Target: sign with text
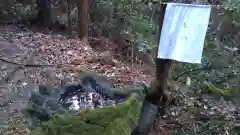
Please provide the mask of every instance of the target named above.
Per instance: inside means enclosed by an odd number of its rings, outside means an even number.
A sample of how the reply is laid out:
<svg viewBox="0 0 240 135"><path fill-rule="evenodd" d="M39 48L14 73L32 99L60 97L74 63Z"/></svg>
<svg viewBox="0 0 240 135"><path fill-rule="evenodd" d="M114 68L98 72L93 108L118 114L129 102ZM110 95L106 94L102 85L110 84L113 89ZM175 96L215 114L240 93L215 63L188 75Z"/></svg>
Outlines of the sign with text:
<svg viewBox="0 0 240 135"><path fill-rule="evenodd" d="M201 63L201 59L203 50L204 42L208 26L211 10L211 5L200 5L188 4L172 3L168 3L166 9L160 39L158 54L158 58L175 60L177 61L191 63Z"/></svg>

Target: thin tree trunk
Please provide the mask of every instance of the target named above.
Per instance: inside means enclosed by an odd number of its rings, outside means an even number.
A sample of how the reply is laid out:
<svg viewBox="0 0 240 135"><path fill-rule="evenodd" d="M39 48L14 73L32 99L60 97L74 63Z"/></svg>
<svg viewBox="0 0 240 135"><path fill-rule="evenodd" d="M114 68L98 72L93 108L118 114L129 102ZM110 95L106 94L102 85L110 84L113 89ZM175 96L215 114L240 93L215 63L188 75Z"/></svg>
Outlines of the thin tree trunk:
<svg viewBox="0 0 240 135"><path fill-rule="evenodd" d="M67 0L68 12L67 10L68 14L68 29L69 37L72 37L72 26L71 13L70 4L69 0Z"/></svg>
<svg viewBox="0 0 240 135"><path fill-rule="evenodd" d="M50 10L50 6L48 0L37 0L36 3L37 1L38 14L37 19L39 24L44 25L48 27L51 25L51 21Z"/></svg>
<svg viewBox="0 0 240 135"><path fill-rule="evenodd" d="M79 28L79 38L82 40L87 41L88 35L88 0L79 0L78 5L78 16L79 26L78 24Z"/></svg>

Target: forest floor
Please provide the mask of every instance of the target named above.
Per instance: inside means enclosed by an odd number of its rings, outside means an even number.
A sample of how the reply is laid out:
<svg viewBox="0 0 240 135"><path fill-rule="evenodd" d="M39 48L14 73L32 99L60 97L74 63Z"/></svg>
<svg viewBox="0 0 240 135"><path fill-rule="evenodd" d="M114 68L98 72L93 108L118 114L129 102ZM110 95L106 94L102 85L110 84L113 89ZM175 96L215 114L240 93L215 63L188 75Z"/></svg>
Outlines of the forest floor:
<svg viewBox="0 0 240 135"><path fill-rule="evenodd" d="M129 87L134 83L143 83L148 85L152 80L154 76L154 71L147 71L145 65L113 59L109 59L110 55L103 55L103 53L92 48L87 44L75 38L68 39L68 38L62 35L51 33L47 31L41 31L10 25L2 25L0 28L0 54L1 58L0 67L0 126L1 130L0 134L8 135L17 134L27 134L28 132L21 124L23 117L21 113L21 109L25 104L24 100L21 102L17 102L12 93L18 93L18 90L24 88L35 88L40 84L51 85L53 86L58 84L62 81L72 82L76 81L76 73L83 71L92 71L109 77L117 82L118 87L125 88ZM157 124L153 134L160 135L166 135L173 134L173 127L180 126L188 134L194 134L194 130L200 130L198 122L207 121L211 121L211 123L223 123L220 125L225 125L231 123L233 117L238 110L238 108L230 102L222 100L214 101L209 97L201 95L194 95L186 85L175 84L170 82L168 94L172 97L179 99L178 105L167 108L167 115L163 116L170 121L168 122ZM211 129L216 133L221 132L227 134L229 129L225 126L224 130L216 126ZM103 48L111 48L106 43ZM6 108L6 104L10 104L10 106ZM102 60L98 58L104 56ZM106 56L109 58L106 60ZM212 118L218 118L213 120Z"/></svg>
<svg viewBox="0 0 240 135"><path fill-rule="evenodd" d="M0 94L1 92L0 101L0 121L7 124L0 128L4 129L0 133L4 133L4 135L11 134L26 133L25 129L20 129L24 126L16 127L16 122L21 123L18 119L22 119L21 110L25 106L23 98L21 103L16 101L13 93L17 93L19 89L28 88L37 88L37 86L41 84L54 86L61 83L62 80L69 83L73 83L76 81L77 73L84 71L92 71L107 76L115 81L119 88L126 88L130 86L134 83L140 83L149 84L151 81L153 76L153 72L144 72L139 64L121 61L112 60L109 55L103 57L101 54L108 52L109 45L101 48L106 48L106 52L102 52L95 50L85 43L76 38L72 38L70 39L61 35L32 29L22 28L11 25L2 25L0 28L0 52L1 58L0 63L1 67L0 74ZM9 107L6 107L9 102L11 102Z"/></svg>

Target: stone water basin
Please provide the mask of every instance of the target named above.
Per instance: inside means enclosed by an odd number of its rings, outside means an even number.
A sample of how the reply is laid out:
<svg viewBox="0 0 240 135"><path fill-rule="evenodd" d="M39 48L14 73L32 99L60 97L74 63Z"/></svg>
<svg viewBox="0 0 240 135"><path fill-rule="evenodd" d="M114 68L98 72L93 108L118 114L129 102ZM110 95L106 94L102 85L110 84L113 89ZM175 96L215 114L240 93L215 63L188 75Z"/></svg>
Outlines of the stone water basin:
<svg viewBox="0 0 240 135"><path fill-rule="evenodd" d="M128 92L123 92L118 89L113 87L108 87L113 85L105 83L99 83L100 81L92 76L84 76L78 84L71 84L63 85L53 88L49 88L45 86L41 85L38 90L31 92L31 96L30 101L27 108L23 110L28 118L28 123L32 123L28 126L31 128L37 128L41 122L47 121L55 114L62 114L69 113L73 115L79 114L82 110L90 109L101 108L109 106L115 106L115 105L125 101L133 92L137 92L143 90L143 86L139 85L140 90L136 87Z"/></svg>

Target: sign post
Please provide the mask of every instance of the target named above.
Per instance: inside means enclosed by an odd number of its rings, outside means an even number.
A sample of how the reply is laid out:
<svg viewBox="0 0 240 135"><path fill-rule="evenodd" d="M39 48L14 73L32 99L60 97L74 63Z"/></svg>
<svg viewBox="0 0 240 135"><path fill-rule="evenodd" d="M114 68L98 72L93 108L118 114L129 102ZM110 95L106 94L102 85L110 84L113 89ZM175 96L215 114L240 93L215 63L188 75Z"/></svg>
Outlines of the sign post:
<svg viewBox="0 0 240 135"><path fill-rule="evenodd" d="M162 4L160 16L159 31L159 42L158 51L156 59L156 77L146 95L141 114L139 122L134 132L139 132L131 135L148 135L152 126L153 126L155 120L158 112L162 115L164 112L164 108L168 99L164 92L167 82L168 76L171 66L173 60L190 63L201 63L202 52L204 46L204 42L208 26L211 10L211 5L181 4L183 3L170 3L166 4Z"/></svg>
<svg viewBox="0 0 240 135"><path fill-rule="evenodd" d="M158 109L159 103L162 105L164 105L167 98L164 92L164 90L166 86L169 72L171 66L172 60L164 59L158 59L156 54L156 77L153 83L151 84L150 89L147 94L145 98L141 112L140 118L138 123L136 127L131 134L132 135L147 135L149 134L151 129L153 126L157 116L158 112L163 112L163 111ZM164 16L166 7L166 3L161 6L160 12L159 33L159 37L158 35L159 42L160 44L160 37L163 24ZM159 49L155 50L158 51L158 50Z"/></svg>

